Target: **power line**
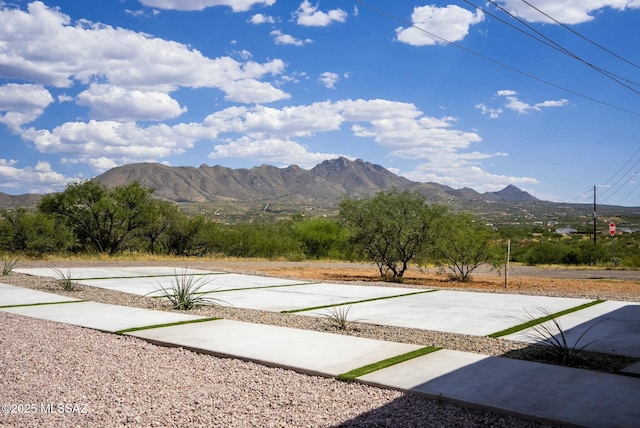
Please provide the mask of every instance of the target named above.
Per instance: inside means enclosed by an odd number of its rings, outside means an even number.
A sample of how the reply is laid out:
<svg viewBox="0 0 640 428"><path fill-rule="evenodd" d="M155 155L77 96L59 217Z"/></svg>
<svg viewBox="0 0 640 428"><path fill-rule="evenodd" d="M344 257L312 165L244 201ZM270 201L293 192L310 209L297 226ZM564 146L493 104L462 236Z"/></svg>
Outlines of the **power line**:
<svg viewBox="0 0 640 428"><path fill-rule="evenodd" d="M602 185L605 185L612 180L625 168L627 164L629 164L634 157L639 153L640 153L640 146L633 154L631 157L629 157L622 167L617 170L610 178L605 181Z"/></svg>
<svg viewBox="0 0 640 428"><path fill-rule="evenodd" d="M640 173L640 168L633 173L629 176L625 182L612 193L607 195L608 196L604 196L605 201L607 201L613 196L616 194L627 184L639 173ZM634 165L635 166L639 161L640 163L640 158ZM617 184L620 180L613 185L617 185ZM612 189L613 187L609 188Z"/></svg>
<svg viewBox="0 0 640 428"><path fill-rule="evenodd" d="M563 23L557 20L537 7L525 0L520 0L527 5L553 21L557 24L593 45L615 57L625 62L630 65L640 69L640 65L637 64L619 55L585 36Z"/></svg>
<svg viewBox="0 0 640 428"><path fill-rule="evenodd" d="M402 24L410 28L413 28L426 34L433 39L455 47L484 60L549 86L601 105L631 114L636 116L640 116L639 112L622 107L567 88L549 81L480 53L444 38L425 29L405 19L398 17L363 0L354 0L354 2L371 10L376 13ZM611 180L620 173L631 160L630 158L607 182ZM582 198L586 193L591 193L591 188L589 190L578 196L572 199ZM528 33L524 33L543 43L549 45L549 44ZM633 174L623 185L623 186L629 183L633 177ZM615 187L622 179L621 177L611 188ZM639 158L631 168L635 167L640 161ZM639 148L633 156L640 152ZM630 81L628 82L636 85L638 84ZM606 75L608 72L601 70ZM514 27L510 23L506 25ZM628 175L627 171L623 176ZM640 173L640 168L636 173ZM621 78L623 80L627 81L627 79ZM561 50L565 48L559 47ZM614 195L612 193L609 197ZM487 0L492 3L491 0ZM612 76L616 76L611 73ZM501 19L499 20L504 23Z"/></svg>
<svg viewBox="0 0 640 428"><path fill-rule="evenodd" d="M454 46L468 53L499 66L549 86L604 106L628 113L636 116L640 116L640 112L634 111L581 93L567 88L544 79L527 72L514 67L492 58L456 43L448 40L410 22L374 6L363 0L352 0L355 2L383 16L401 23L424 33L428 35L435 40L439 40L444 43Z"/></svg>
<svg viewBox="0 0 640 428"><path fill-rule="evenodd" d="M586 199L587 195L588 195L590 199L593 190L594 189L590 188L589 189L582 193L576 196L575 196L568 201L569 203L576 200L585 201L589 199Z"/></svg>
<svg viewBox="0 0 640 428"><path fill-rule="evenodd" d="M591 68L624 87L640 95L640 91L639 91L622 82L624 81L637 86L640 86L640 84L611 72L606 70L587 61L556 42L544 34L502 7L493 0L489 0L487 1L519 23L540 36L546 40L559 51ZM467 3L472 4L466 0L462 0ZM521 31L525 34L530 35L523 31ZM545 45L550 46L549 44L545 43ZM533 38L539 41L539 39Z"/></svg>

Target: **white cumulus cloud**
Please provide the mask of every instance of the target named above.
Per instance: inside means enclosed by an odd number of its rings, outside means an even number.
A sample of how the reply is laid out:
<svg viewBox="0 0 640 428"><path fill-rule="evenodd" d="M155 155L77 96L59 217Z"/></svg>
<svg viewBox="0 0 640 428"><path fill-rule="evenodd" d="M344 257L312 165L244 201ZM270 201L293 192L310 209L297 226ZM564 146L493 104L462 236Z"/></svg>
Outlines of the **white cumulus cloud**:
<svg viewBox="0 0 640 428"><path fill-rule="evenodd" d="M37 1L29 4L27 10L0 9L0 53L5 78L58 87L71 87L79 83L87 85L96 81L129 90L169 93L181 87L194 88L217 88L226 93L227 100L243 102L270 102L288 98L289 94L264 81L254 101L247 98L245 93L242 101L235 99L227 88L231 87L236 94L241 84L256 88L254 83L269 75L277 75L284 72L285 62L277 58L263 64L251 61L241 62L229 57L210 58L184 44L165 40L129 30L83 21L72 23L70 18L57 9L47 7L44 3Z"/></svg>
<svg viewBox="0 0 640 428"><path fill-rule="evenodd" d="M517 97L517 92L510 90L502 90L497 92L497 95L505 97L506 101L505 108L515 111L521 114L526 114L532 111L539 111L544 108L551 107L562 107L568 103L568 99L552 100L548 100L533 104L522 101Z"/></svg>
<svg viewBox="0 0 640 428"><path fill-rule="evenodd" d="M330 72L323 72L320 76L319 81L327 88L331 89L335 88L336 83L340 80L340 76L336 73Z"/></svg>
<svg viewBox="0 0 640 428"><path fill-rule="evenodd" d="M530 22L538 22L553 23L556 21L566 24L576 24L588 22L594 19L594 13L605 8L610 8L621 11L628 9L635 9L640 8L640 1L635 0L541 0L524 2L520 0L504 0L496 2L511 13Z"/></svg>
<svg viewBox="0 0 640 428"><path fill-rule="evenodd" d="M251 24L258 25L267 23L272 24L276 22L275 18L271 16L258 13L259 14L255 14L248 20Z"/></svg>
<svg viewBox="0 0 640 428"><path fill-rule="evenodd" d="M29 193L46 193L60 190L72 179L54 171L53 171L49 163L41 161L34 166L18 167L18 162L14 160L0 159L0 187L9 190L12 188L27 188Z"/></svg>
<svg viewBox="0 0 640 428"><path fill-rule="evenodd" d="M287 45L302 46L309 43L313 43L311 39L299 39L291 35L283 33L279 30L273 30L270 34L274 39L275 43L279 45Z"/></svg>
<svg viewBox="0 0 640 428"><path fill-rule="evenodd" d="M181 107L178 102L165 93L153 91L126 90L120 87L109 85L92 84L89 88L78 95L78 104L90 107L89 116L95 119L109 119L121 121L153 120L158 121L176 117L187 111L186 107Z"/></svg>
<svg viewBox="0 0 640 428"><path fill-rule="evenodd" d="M294 13L294 18L296 19L296 23L303 26L325 27L330 25L335 22L343 23L347 20L348 13L341 9L335 9L325 12L318 10L318 6L313 6L308 0L304 0L299 7Z"/></svg>
<svg viewBox="0 0 640 428"><path fill-rule="evenodd" d="M18 132L19 128L23 125L31 122L38 118L50 104L54 102L52 95L42 85L24 84L14 84L12 83L0 86L0 123L4 123L13 132Z"/></svg>
<svg viewBox="0 0 640 428"><path fill-rule="evenodd" d="M438 7L434 5L423 6L415 7L411 16L412 27L400 27L396 29L396 33L398 41L416 46L420 46L442 44L459 41L463 39L468 35L470 26L481 22L484 18L484 14L479 10L475 13L455 5L449 5L445 7Z"/></svg>

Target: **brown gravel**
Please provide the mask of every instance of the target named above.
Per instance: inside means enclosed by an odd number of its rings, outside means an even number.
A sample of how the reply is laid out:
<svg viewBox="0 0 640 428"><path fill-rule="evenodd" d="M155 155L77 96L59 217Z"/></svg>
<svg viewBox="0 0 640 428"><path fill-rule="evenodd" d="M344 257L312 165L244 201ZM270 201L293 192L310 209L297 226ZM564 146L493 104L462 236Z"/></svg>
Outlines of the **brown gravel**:
<svg viewBox="0 0 640 428"><path fill-rule="evenodd" d="M159 347L134 338L114 336L87 329L0 313L0 404L35 405L36 414L0 414L0 426L272 426L276 427L359 426L539 426L532 422L452 405L438 400L300 374L287 370L265 367L252 363L198 354L181 349ZM536 350L523 344L497 339L357 323L347 332L332 331L323 320L303 316L233 308L207 307L191 312L208 316L346 334L516 358L537 359ZM364 265L227 261L145 261L57 262L56 266L155 265L200 268L329 281L345 281L378 285L375 268ZM512 275L508 292L606 298L621 300L640 301L635 280L516 277ZM0 282L42 290L105 303L161 309L157 300L85 286L74 292L62 292L55 280L12 273ZM404 287L461 288L433 271L411 270ZM504 292L504 280L494 272L480 275L464 288L490 292ZM613 371L633 361L594 355L596 369ZM41 413L59 404L69 404L62 414ZM19 267L53 266L52 262L22 262ZM591 272L591 278L602 274Z"/></svg>

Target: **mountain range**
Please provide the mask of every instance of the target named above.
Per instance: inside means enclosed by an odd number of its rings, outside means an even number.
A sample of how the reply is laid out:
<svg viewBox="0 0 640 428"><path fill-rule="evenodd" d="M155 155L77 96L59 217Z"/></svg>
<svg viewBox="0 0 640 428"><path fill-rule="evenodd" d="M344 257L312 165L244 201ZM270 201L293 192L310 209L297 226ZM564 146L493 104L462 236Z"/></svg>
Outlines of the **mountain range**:
<svg viewBox="0 0 640 428"><path fill-rule="evenodd" d="M294 165L283 168L265 165L248 169L234 169L221 166L173 167L155 163L137 163L114 168L96 177L97 181L109 187L121 186L136 181L143 186L154 189L154 196L166 200L181 203L230 202L254 202L328 207L336 206L344 196L355 197L372 194L381 190L396 189L414 191L423 195L432 203L464 201L535 202L539 199L511 185L498 192L479 193L470 188L456 189L436 183L418 183L399 176L381 166L361 160L351 160L341 157L336 159L324 161L309 170Z"/></svg>
<svg viewBox="0 0 640 428"><path fill-rule="evenodd" d="M344 196L355 197L373 194L381 190L395 189L414 191L423 195L432 203L444 203L463 206L475 202L510 202L515 203L538 202L537 198L511 185L497 192L479 193L469 188L456 189L436 183L418 183L397 175L381 166L361 160L351 160L341 157L325 161L308 170L293 165L283 168L267 165L245 169L234 169L222 166L174 167L156 163L138 163L115 167L94 178L108 187L122 186L136 181L143 186L154 190L154 196L161 199L186 204L190 203L223 205L244 204L273 204L281 206L334 208ZM41 195L32 194L20 195L10 195L0 192L0 208L7 208L35 206Z"/></svg>

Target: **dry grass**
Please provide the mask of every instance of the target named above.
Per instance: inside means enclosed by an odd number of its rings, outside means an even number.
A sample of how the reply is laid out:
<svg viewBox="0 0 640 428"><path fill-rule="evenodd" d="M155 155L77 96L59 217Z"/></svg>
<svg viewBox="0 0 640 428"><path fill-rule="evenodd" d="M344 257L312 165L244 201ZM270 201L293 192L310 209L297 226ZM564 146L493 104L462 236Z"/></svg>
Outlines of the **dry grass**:
<svg viewBox="0 0 640 428"><path fill-rule="evenodd" d="M605 296L610 299L626 300L631 297L637 299L640 295L640 272L637 281L608 279L575 279L553 278L542 276L534 277L514 276L510 277L507 289L504 285L504 278L496 273L473 276L472 281L465 283L452 281L445 275L440 275L431 271L421 271L414 268L406 274L403 284L407 286L424 286L462 290L551 295L549 296L568 294L595 297ZM308 280L327 281L346 281L379 282L380 278L374 267L349 266L330 268L316 267L311 264L296 267L288 266L278 266L275 262L272 267L262 264L255 266L251 270L269 275ZM543 270L540 275L545 275Z"/></svg>

